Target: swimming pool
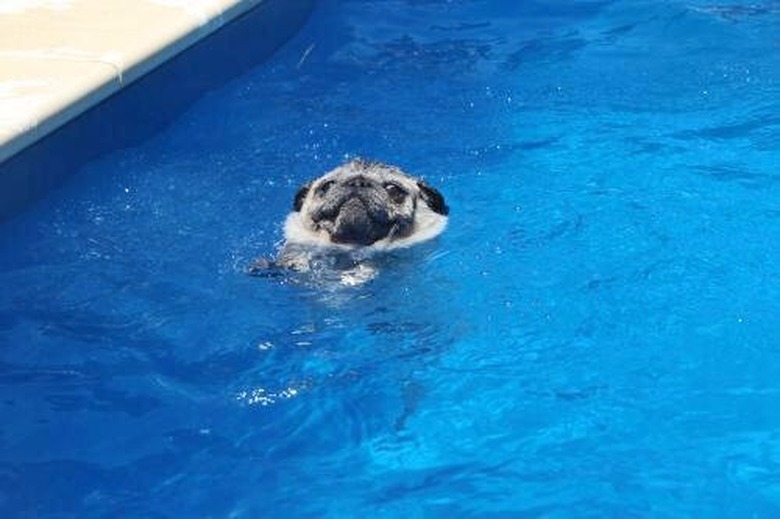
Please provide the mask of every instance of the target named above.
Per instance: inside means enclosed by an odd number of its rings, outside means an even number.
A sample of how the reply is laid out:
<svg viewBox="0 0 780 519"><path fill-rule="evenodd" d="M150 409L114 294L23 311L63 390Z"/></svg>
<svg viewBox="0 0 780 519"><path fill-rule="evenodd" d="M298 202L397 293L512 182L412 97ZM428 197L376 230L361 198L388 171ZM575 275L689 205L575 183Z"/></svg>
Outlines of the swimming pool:
<svg viewBox="0 0 780 519"><path fill-rule="evenodd" d="M780 231L778 10L776 4L684 2L568 2L324 0L302 32L266 62L205 95L162 130L135 146L113 150L88 162L61 188L0 228L0 410L0 514L18 516L277 517L775 517L780 511L780 318ZM441 188L451 208L450 227L435 243L417 249L360 287L311 286L243 275L250 260L273 252L297 186L356 154L394 162Z"/></svg>

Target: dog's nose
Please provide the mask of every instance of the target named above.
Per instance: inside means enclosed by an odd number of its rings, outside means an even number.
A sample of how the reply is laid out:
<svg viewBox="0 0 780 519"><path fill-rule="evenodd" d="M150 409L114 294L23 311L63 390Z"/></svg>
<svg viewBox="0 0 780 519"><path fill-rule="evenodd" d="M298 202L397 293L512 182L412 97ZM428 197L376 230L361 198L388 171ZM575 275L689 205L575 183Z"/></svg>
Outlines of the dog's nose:
<svg viewBox="0 0 780 519"><path fill-rule="evenodd" d="M365 188L371 186L371 182L364 176L359 175L354 177L353 177L346 182L346 185L351 188Z"/></svg>

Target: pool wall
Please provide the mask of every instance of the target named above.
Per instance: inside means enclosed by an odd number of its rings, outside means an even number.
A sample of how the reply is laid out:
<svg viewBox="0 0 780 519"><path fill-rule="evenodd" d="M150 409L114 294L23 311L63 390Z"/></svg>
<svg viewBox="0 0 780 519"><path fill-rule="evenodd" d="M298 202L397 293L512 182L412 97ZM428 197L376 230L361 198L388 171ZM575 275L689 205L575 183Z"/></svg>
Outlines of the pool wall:
<svg viewBox="0 0 780 519"><path fill-rule="evenodd" d="M133 145L158 132L208 90L214 89L268 58L281 45L297 33L314 8L315 0L261 0L228 2L221 0L209 3L233 4L231 8L211 14L204 12L200 23L178 24L170 32L174 35L165 39L150 28L150 41L143 44L144 52L136 52L137 61L118 71L111 63L109 75L102 79L103 70L84 80L80 90L64 82L62 96L43 107L50 111L34 124L18 124L19 131L9 137L8 124L0 135L0 221L7 220L48 192L89 160L115 149ZM166 19L148 19L149 24L166 23ZM49 90L56 90L61 84L55 81L49 84ZM7 79L0 74L0 86L11 84ZM0 88L0 100L8 106L8 96L4 99ZM197 2L181 5L190 10ZM77 41L79 32L75 29L72 36ZM9 16L0 10L0 20ZM0 61L4 57L0 48Z"/></svg>

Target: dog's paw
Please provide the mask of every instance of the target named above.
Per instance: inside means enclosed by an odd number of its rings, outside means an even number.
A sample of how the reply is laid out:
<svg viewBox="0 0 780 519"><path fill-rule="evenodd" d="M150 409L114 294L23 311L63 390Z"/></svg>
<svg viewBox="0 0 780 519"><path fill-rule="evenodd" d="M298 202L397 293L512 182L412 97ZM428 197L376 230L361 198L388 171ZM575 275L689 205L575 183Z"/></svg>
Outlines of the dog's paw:
<svg viewBox="0 0 780 519"><path fill-rule="evenodd" d="M255 260L246 268L245 273L250 276L261 277L276 277L282 275L284 269L279 266L275 261L262 257Z"/></svg>

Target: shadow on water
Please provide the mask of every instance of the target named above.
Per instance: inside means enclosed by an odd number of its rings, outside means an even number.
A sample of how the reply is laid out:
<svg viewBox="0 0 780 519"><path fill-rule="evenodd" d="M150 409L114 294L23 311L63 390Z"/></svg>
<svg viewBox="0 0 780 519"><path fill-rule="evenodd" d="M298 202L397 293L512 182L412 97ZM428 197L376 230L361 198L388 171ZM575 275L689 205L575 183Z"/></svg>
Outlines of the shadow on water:
<svg viewBox="0 0 780 519"><path fill-rule="evenodd" d="M91 160L111 151L135 145L162 131L202 95L249 70L272 55L277 48L296 34L314 8L314 0L292 2L274 0L265 2L225 28L221 29L162 66L0 165L0 222L9 219L42 197Z"/></svg>

